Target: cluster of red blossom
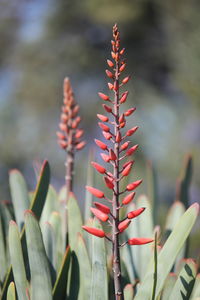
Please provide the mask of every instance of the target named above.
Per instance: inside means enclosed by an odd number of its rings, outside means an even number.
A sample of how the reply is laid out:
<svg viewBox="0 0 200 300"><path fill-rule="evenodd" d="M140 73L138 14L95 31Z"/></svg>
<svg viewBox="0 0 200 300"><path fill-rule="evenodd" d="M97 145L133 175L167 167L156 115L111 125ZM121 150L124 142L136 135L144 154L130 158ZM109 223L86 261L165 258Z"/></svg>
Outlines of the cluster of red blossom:
<svg viewBox="0 0 200 300"><path fill-rule="evenodd" d="M85 141L80 140L84 133L83 129L78 128L79 125L81 121L81 117L78 115L79 109L79 105L77 105L75 101L73 91L70 82L68 78L65 78L64 83L64 96L61 116L60 119L61 121L59 125L60 129L61 130L57 132L58 142L61 147L67 151L81 150L85 145Z"/></svg>
<svg viewBox="0 0 200 300"><path fill-rule="evenodd" d="M118 217L117 223L118 231L116 234L122 233L129 225L132 219L140 215L144 211L143 207L128 213L125 219L120 221L117 213L113 210L118 210L125 205L129 204L134 198L135 194L135 190L142 182L142 180L138 180L128 184L124 191L120 191L119 186L120 181L130 173L134 162L131 158L121 166L120 165L123 159L129 158L134 154L139 145L135 145L129 148L130 141L125 141L127 137L130 137L138 130L138 125L130 129L123 135L121 131L126 126L126 118L132 115L136 108L131 108L120 114L120 106L127 101L128 91L123 92L120 96L119 89L129 81L130 76L125 77L124 79L120 80L121 73L125 70L126 66L123 56L125 49L120 49L120 37L116 24L113 28L112 53L111 51L112 60L107 60L107 63L111 70L106 70L106 75L113 81L108 83L108 87L114 94L114 100L104 93L99 93L100 98L108 104L103 103L102 105L104 109L109 115L97 114L97 116L100 121L98 124L105 139L111 143L111 147L105 143L95 138L95 143L100 149L104 151L101 155L102 159L113 167L113 173L109 172L105 167L95 162L92 162L93 167L104 176L104 182L108 189L112 190L113 199L108 199L103 192L93 187L87 186L87 190L93 195L98 198L102 198L106 199L113 204L115 200L112 213L108 206L94 201L95 208L91 208L92 213L102 222L109 222L111 225L111 220L115 222ZM83 226L84 230L91 234L101 238L105 237L109 239L107 234L102 230L93 227ZM152 242L153 240L149 238L132 238L125 242L131 245L138 245ZM132 192L127 195L120 199L121 195L126 192ZM116 208L116 202L118 206Z"/></svg>

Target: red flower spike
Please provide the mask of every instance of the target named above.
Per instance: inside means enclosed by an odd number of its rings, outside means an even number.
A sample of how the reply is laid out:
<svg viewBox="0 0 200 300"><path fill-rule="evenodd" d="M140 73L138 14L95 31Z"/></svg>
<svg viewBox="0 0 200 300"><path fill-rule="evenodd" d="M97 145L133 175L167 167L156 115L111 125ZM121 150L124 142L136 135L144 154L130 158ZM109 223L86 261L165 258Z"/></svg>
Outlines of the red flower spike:
<svg viewBox="0 0 200 300"><path fill-rule="evenodd" d="M114 78L114 77L113 73L108 70L105 71L107 76L110 78Z"/></svg>
<svg viewBox="0 0 200 300"><path fill-rule="evenodd" d="M108 87L111 91L114 87L114 85L110 83L108 83Z"/></svg>
<svg viewBox="0 0 200 300"><path fill-rule="evenodd" d="M105 213L106 214L110 214L110 208L107 206L98 202L94 202L94 204L97 208L99 210Z"/></svg>
<svg viewBox="0 0 200 300"><path fill-rule="evenodd" d="M100 154L103 160L108 163L109 161L110 163L110 159L109 155L102 153Z"/></svg>
<svg viewBox="0 0 200 300"><path fill-rule="evenodd" d="M97 114L97 117L103 122L107 122L109 120L108 117L101 114Z"/></svg>
<svg viewBox="0 0 200 300"><path fill-rule="evenodd" d="M105 232L102 230L95 228L86 226L82 226L83 229L89 233L96 236L101 238L105 237Z"/></svg>
<svg viewBox="0 0 200 300"><path fill-rule="evenodd" d="M120 55L123 55L125 51L125 48L124 48L120 51Z"/></svg>
<svg viewBox="0 0 200 300"><path fill-rule="evenodd" d="M90 209L91 211L94 215L95 216L100 220L104 222L106 222L108 219L109 218L108 215L98 209L94 208L91 207Z"/></svg>
<svg viewBox="0 0 200 300"><path fill-rule="evenodd" d="M134 146L127 150L126 155L129 156L131 155L138 149L139 145L134 145Z"/></svg>
<svg viewBox="0 0 200 300"><path fill-rule="evenodd" d="M95 188L88 186L86 186L86 189L92 194L96 197L99 198L104 198L104 193L101 191Z"/></svg>
<svg viewBox="0 0 200 300"><path fill-rule="evenodd" d="M111 160L115 161L117 157L116 156L113 150L111 149L109 149L109 154L110 160Z"/></svg>
<svg viewBox="0 0 200 300"><path fill-rule="evenodd" d="M66 149L68 145L68 143L67 142L63 140L59 140L58 143L62 149Z"/></svg>
<svg viewBox="0 0 200 300"><path fill-rule="evenodd" d="M86 144L86 143L87 142L83 141L79 143L75 146L76 150L80 150L84 148Z"/></svg>
<svg viewBox="0 0 200 300"><path fill-rule="evenodd" d="M112 180L107 177L104 177L104 182L105 180L106 185L109 189L113 189L114 188L114 184L113 184Z"/></svg>
<svg viewBox="0 0 200 300"><path fill-rule="evenodd" d="M119 103L120 101L120 104L124 103L124 101L125 103L128 96L128 93L130 92L127 91L123 93L121 97Z"/></svg>
<svg viewBox="0 0 200 300"><path fill-rule="evenodd" d="M142 214L145 209L145 207L141 207L128 213L127 216L128 219L132 219L137 217Z"/></svg>
<svg viewBox="0 0 200 300"><path fill-rule="evenodd" d="M131 191L137 188L142 182L142 180L138 180L134 182L127 185L126 189L129 191Z"/></svg>
<svg viewBox="0 0 200 300"><path fill-rule="evenodd" d="M65 140L66 139L65 135L60 132L56 132L57 137L62 140Z"/></svg>
<svg viewBox="0 0 200 300"><path fill-rule="evenodd" d="M129 245L141 245L150 243L154 241L153 239L147 238L131 238L133 239L129 239L128 242Z"/></svg>
<svg viewBox="0 0 200 300"><path fill-rule="evenodd" d="M91 162L92 165L99 173L104 174L106 171L106 169L102 166L99 164L95 162Z"/></svg>
<svg viewBox="0 0 200 300"><path fill-rule="evenodd" d="M119 130L116 136L116 142L119 143L121 142L121 134Z"/></svg>
<svg viewBox="0 0 200 300"><path fill-rule="evenodd" d="M67 125L62 123L61 124L60 122L59 127L62 131L66 131L67 129Z"/></svg>
<svg viewBox="0 0 200 300"><path fill-rule="evenodd" d="M126 136L131 136L136 132L139 127L137 126L134 127L127 131Z"/></svg>
<svg viewBox="0 0 200 300"><path fill-rule="evenodd" d="M101 140L95 139L95 142L97 145L98 146L103 150L107 150L107 145L100 141Z"/></svg>
<svg viewBox="0 0 200 300"><path fill-rule="evenodd" d="M131 170L133 164L131 163L127 165L122 172L123 177L124 176L128 176Z"/></svg>
<svg viewBox="0 0 200 300"><path fill-rule="evenodd" d="M106 140L110 140L112 137L112 135L108 132L103 131L102 133L104 136Z"/></svg>
<svg viewBox="0 0 200 300"><path fill-rule="evenodd" d="M129 225L131 222L129 219L125 219L125 220L119 223L118 228L121 234L125 229L127 229Z"/></svg>
<svg viewBox="0 0 200 300"><path fill-rule="evenodd" d="M123 63L119 69L120 72L124 71L125 67L126 69L126 64L124 62L124 65Z"/></svg>
<svg viewBox="0 0 200 300"><path fill-rule="evenodd" d="M108 66L112 68L113 66L114 68L114 63L110 60L108 58L107 62Z"/></svg>
<svg viewBox="0 0 200 300"><path fill-rule="evenodd" d="M110 130L110 128L106 125L104 123L98 122L99 127L104 131L107 132L111 131Z"/></svg>
<svg viewBox="0 0 200 300"><path fill-rule="evenodd" d="M102 104L103 108L109 113L113 112L112 111L112 108L109 106L105 104Z"/></svg>
<svg viewBox="0 0 200 300"><path fill-rule="evenodd" d="M116 54L113 52L111 52L111 55L113 59L116 59Z"/></svg>
<svg viewBox="0 0 200 300"><path fill-rule="evenodd" d="M130 76L126 76L128 77L125 77L122 81L123 84L125 84L130 80Z"/></svg>
<svg viewBox="0 0 200 300"><path fill-rule="evenodd" d="M121 151L123 151L127 149L130 143L130 141L129 141L125 142L125 143L121 145L120 150Z"/></svg>
<svg viewBox="0 0 200 300"><path fill-rule="evenodd" d="M105 101L109 101L109 97L103 93L99 92L98 94L101 99Z"/></svg>
<svg viewBox="0 0 200 300"><path fill-rule="evenodd" d="M126 205L130 203L134 198L136 193L134 192L133 192L129 194L122 200L122 204Z"/></svg>
<svg viewBox="0 0 200 300"><path fill-rule="evenodd" d="M125 116L129 116L137 109L135 108L131 108L129 109L125 112L124 113Z"/></svg>
<svg viewBox="0 0 200 300"><path fill-rule="evenodd" d="M75 136L76 140L77 139L81 138L84 132L82 129L77 129Z"/></svg>

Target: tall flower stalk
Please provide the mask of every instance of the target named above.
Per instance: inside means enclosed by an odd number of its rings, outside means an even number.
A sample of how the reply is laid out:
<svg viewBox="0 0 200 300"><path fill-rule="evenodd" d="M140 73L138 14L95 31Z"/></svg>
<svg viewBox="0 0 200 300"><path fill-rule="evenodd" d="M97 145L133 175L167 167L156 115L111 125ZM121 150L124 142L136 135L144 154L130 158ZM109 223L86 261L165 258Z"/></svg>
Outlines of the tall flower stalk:
<svg viewBox="0 0 200 300"><path fill-rule="evenodd" d="M73 191L74 165L75 157L75 152L81 150L85 145L85 141L82 141L81 139L84 133L83 129L79 128L79 125L81 121L81 117L79 115L79 106L75 100L74 95L69 78L65 78L63 88L63 97L64 95L62 110L60 118L60 123L59 125L60 131L57 132L58 142L61 148L65 150L67 154L65 166L66 166L66 177L65 175L67 194L67 199L69 194L69 193Z"/></svg>
<svg viewBox="0 0 200 300"><path fill-rule="evenodd" d="M132 219L138 216L143 212L145 208L140 208L134 211L129 212L124 220L120 220L120 209L130 203L134 199L135 193L135 189L142 183L141 179L128 184L124 190L121 190L120 185L121 180L129 175L132 169L134 162L131 157L137 149L138 145L130 146L130 141L126 140L138 130L138 125L124 132L126 124L126 118L132 115L136 108L131 108L122 112L122 105L126 102L128 95L128 91L120 92L128 82L131 76L121 77L126 67L126 63L123 57L125 50L120 44L120 34L117 25L113 26L113 40L111 40L112 49L111 54L112 58L107 60L109 68L105 71L107 76L113 82L108 82L108 89L113 92L113 98L103 93L99 93L100 98L105 102L102 106L109 115L96 114L100 121L98 124L107 143L95 139L95 142L100 149L104 151L101 156L104 161L111 166L111 171L96 162L92 162L93 167L100 173L103 174L106 187L112 191L112 198L110 199L101 191L93 187L87 186L87 190L91 192L97 198L105 199L112 204L112 212L109 206L103 204L98 202L94 202L95 208L91 208L92 213L102 222L108 222L111 226L112 230L112 234L106 233L102 230L86 226L82 226L84 230L98 237L107 239L112 243L113 261L113 273L114 281L115 299L120 300L124 300L121 278L120 248L127 244L132 245L140 245L152 242L153 240L149 238L132 238L120 244L120 236L130 224ZM125 195L128 191L130 193ZM108 141L110 141L108 146Z"/></svg>

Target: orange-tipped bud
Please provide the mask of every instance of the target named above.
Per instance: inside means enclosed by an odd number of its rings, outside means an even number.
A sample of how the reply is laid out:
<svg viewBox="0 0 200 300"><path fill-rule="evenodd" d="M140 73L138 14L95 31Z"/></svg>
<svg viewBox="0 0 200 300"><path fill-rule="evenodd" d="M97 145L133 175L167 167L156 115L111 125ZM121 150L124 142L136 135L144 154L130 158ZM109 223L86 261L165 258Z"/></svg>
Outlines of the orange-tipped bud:
<svg viewBox="0 0 200 300"><path fill-rule="evenodd" d="M110 160L116 161L115 160L117 159L116 155L112 149L109 149L109 154Z"/></svg>
<svg viewBox="0 0 200 300"><path fill-rule="evenodd" d="M108 58L107 62L108 66L112 68L113 66L114 68L114 63L110 60Z"/></svg>
<svg viewBox="0 0 200 300"><path fill-rule="evenodd" d="M129 191L131 191L137 188L142 182L142 180L138 180L134 182L127 185L126 189Z"/></svg>
<svg viewBox="0 0 200 300"><path fill-rule="evenodd" d="M130 80L130 76L126 76L128 77L125 77L122 81L123 84L125 84Z"/></svg>
<svg viewBox="0 0 200 300"><path fill-rule="evenodd" d="M82 226L83 229L89 233L96 236L101 238L105 237L105 232L102 230L95 228L86 226Z"/></svg>
<svg viewBox="0 0 200 300"><path fill-rule="evenodd" d="M108 70L105 71L107 76L110 78L114 78L114 77L113 73Z"/></svg>
<svg viewBox="0 0 200 300"><path fill-rule="evenodd" d="M96 202L94 202L94 204L97 208L98 209L106 214L110 214L110 208L107 206L103 204Z"/></svg>
<svg viewBox="0 0 200 300"><path fill-rule="evenodd" d="M113 184L112 180L107 177L104 177L104 182L105 180L106 185L109 189L113 189L114 188L114 184Z"/></svg>
<svg viewBox="0 0 200 300"><path fill-rule="evenodd" d="M125 219L125 220L119 223L118 228L121 234L125 229L127 229L129 225L131 222L129 219Z"/></svg>
<svg viewBox="0 0 200 300"><path fill-rule="evenodd" d="M107 145L99 140L97 139L95 139L95 141L96 145L100 147L102 150L106 150L107 149Z"/></svg>
<svg viewBox="0 0 200 300"><path fill-rule="evenodd" d="M80 107L81 106L77 105L73 108L72 115L73 117L77 114L80 108Z"/></svg>
<svg viewBox="0 0 200 300"><path fill-rule="evenodd" d="M65 135L60 132L56 132L57 137L62 140L65 140L66 139Z"/></svg>
<svg viewBox="0 0 200 300"><path fill-rule="evenodd" d="M104 123L98 122L99 127L104 131L107 132L111 131L110 130L109 126L105 125Z"/></svg>
<svg viewBox="0 0 200 300"><path fill-rule="evenodd" d="M126 120L125 122L120 123L119 127L122 128L124 128L126 124Z"/></svg>
<svg viewBox="0 0 200 300"><path fill-rule="evenodd" d="M131 136L136 132L139 127L137 126L134 127L127 131L126 136Z"/></svg>
<svg viewBox="0 0 200 300"><path fill-rule="evenodd" d="M122 204L126 205L130 203L134 198L136 193L134 192L133 192L129 194L122 200Z"/></svg>
<svg viewBox="0 0 200 300"><path fill-rule="evenodd" d="M106 171L106 169L102 166L99 164L95 162L91 162L92 165L99 173L104 174Z"/></svg>
<svg viewBox="0 0 200 300"><path fill-rule="evenodd" d="M77 139L81 138L84 132L82 129L77 129L77 130L75 134L75 138Z"/></svg>
<svg viewBox="0 0 200 300"><path fill-rule="evenodd" d="M101 99L105 101L109 101L109 97L103 93L99 92L98 94Z"/></svg>
<svg viewBox="0 0 200 300"><path fill-rule="evenodd" d="M100 154L103 160L108 163L109 161L110 163L110 159L109 155L102 153Z"/></svg>
<svg viewBox="0 0 200 300"><path fill-rule="evenodd" d="M131 238L133 239L129 239L128 242L129 245L141 245L150 243L154 241L153 239L145 238Z"/></svg>
<svg viewBox="0 0 200 300"><path fill-rule="evenodd" d="M125 142L125 143L121 145L120 150L121 151L123 151L127 149L130 143L130 141L129 141Z"/></svg>
<svg viewBox="0 0 200 300"><path fill-rule="evenodd" d="M111 91L114 87L114 85L108 82L108 87Z"/></svg>
<svg viewBox="0 0 200 300"><path fill-rule="evenodd" d="M130 116L136 109L137 108L131 108L127 110L124 114L126 116Z"/></svg>
<svg viewBox="0 0 200 300"><path fill-rule="evenodd" d="M128 96L128 93L130 92L127 91L123 93L121 97L119 103L120 101L120 104L124 103L124 101L125 103Z"/></svg>
<svg viewBox="0 0 200 300"><path fill-rule="evenodd" d="M124 48L120 51L120 55L123 55L125 51L125 48Z"/></svg>
<svg viewBox="0 0 200 300"><path fill-rule="evenodd" d="M111 134L108 132L103 131L102 133L104 136L106 140L110 140L112 138L112 134Z"/></svg>
<svg viewBox="0 0 200 300"><path fill-rule="evenodd" d="M79 143L78 143L75 148L77 149L75 150L80 150L84 148L86 144L86 143L87 142L83 141Z"/></svg>
<svg viewBox="0 0 200 300"><path fill-rule="evenodd" d="M119 143L121 142L121 134L118 130L116 137L116 142Z"/></svg>
<svg viewBox="0 0 200 300"><path fill-rule="evenodd" d="M108 215L98 209L94 208L91 207L90 209L91 211L94 215L95 216L100 220L104 222L106 222L108 219L109 218Z"/></svg>
<svg viewBox="0 0 200 300"><path fill-rule="evenodd" d="M109 120L108 117L101 114L97 114L97 117L103 122L107 122Z"/></svg>
<svg viewBox="0 0 200 300"><path fill-rule="evenodd" d="M145 209L143 206L142 208L140 208L136 210L132 211L127 214L128 219L132 219L140 215Z"/></svg>
<svg viewBox="0 0 200 300"><path fill-rule="evenodd" d="M68 143L64 140L59 140L58 143L62 149L66 149L68 145Z"/></svg>
<svg viewBox="0 0 200 300"><path fill-rule="evenodd" d="M103 108L108 112L111 113L112 112L112 108L109 106L105 104L102 104Z"/></svg>
<svg viewBox="0 0 200 300"><path fill-rule="evenodd" d="M69 117L64 113L62 113L61 116L61 120L65 123L68 121Z"/></svg>
<svg viewBox="0 0 200 300"><path fill-rule="evenodd" d="M130 163L123 169L122 174L124 176L128 176L131 170L133 163Z"/></svg>
<svg viewBox="0 0 200 300"><path fill-rule="evenodd" d="M120 72L124 71L124 70L126 66L125 62L124 65L123 63L119 69Z"/></svg>
<svg viewBox="0 0 200 300"><path fill-rule="evenodd" d="M131 155L138 149L139 145L134 145L134 146L127 150L126 155L129 156Z"/></svg>
<svg viewBox="0 0 200 300"><path fill-rule="evenodd" d="M119 123L121 123L125 122L125 118L123 113L119 118Z"/></svg>
<svg viewBox="0 0 200 300"><path fill-rule="evenodd" d="M88 186L86 186L86 189L92 194L96 197L99 198L104 198L104 193L101 191L95 188Z"/></svg>
<svg viewBox="0 0 200 300"><path fill-rule="evenodd" d="M112 50L111 55L113 59L116 59L116 55ZM115 48L116 47L112 48L115 49Z"/></svg>
<svg viewBox="0 0 200 300"><path fill-rule="evenodd" d="M59 126L62 131L66 131L67 129L67 125L63 123L60 123Z"/></svg>

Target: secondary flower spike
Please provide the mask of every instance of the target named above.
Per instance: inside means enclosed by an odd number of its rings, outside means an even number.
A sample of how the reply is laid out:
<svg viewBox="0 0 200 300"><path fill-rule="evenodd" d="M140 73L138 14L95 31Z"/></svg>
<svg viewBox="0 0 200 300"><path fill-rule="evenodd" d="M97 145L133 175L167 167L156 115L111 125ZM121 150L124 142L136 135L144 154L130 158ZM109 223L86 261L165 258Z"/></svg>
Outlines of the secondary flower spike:
<svg viewBox="0 0 200 300"><path fill-rule="evenodd" d="M127 67L124 57L125 50L121 45L120 34L117 25L113 26L113 37L111 41L111 57L107 59L106 68L105 72L108 78L108 92L103 93L99 91L99 95L103 102L102 105L107 115L102 114L99 110L97 116L98 120L98 124L102 132L103 139L95 139L96 145L105 152L100 154L105 165L100 165L96 162L92 162L93 167L101 174L107 190L105 193L93 187L86 187L92 194L98 198L103 198L112 204L111 209L106 205L96 202L94 204L96 208L90 208L94 215L101 221L109 223L113 234L104 237L112 243L113 258L112 265L114 281L115 300L124 300L121 278L120 248L128 243L135 243L137 242L141 244L150 241L150 239L131 239L120 245L119 239L119 235L125 231L131 223L131 219L135 218L143 212L144 208L129 212L124 220L120 220L120 210L124 205L128 205L135 197L135 190L142 182L142 180L137 180L127 185L125 190L121 188L121 181L132 173L132 166L135 161L129 158L134 154L139 145L132 145L130 140L126 139L132 139L138 128L134 122L134 120L130 120L131 116L136 109L134 108L129 108L124 111L123 108L127 102L129 94L128 90L124 90L124 86L130 80L130 76L125 74ZM127 116L131 122L133 128L126 128ZM122 195L128 191L132 191L127 196ZM90 229L83 228L93 234ZM108 192L109 198L106 197ZM96 236L102 237L101 234Z"/></svg>
<svg viewBox="0 0 200 300"><path fill-rule="evenodd" d="M58 142L61 148L65 150L67 154L66 164L66 183L67 191L70 192L72 191L73 184L74 160L75 152L84 148L85 144L85 141L81 140L84 132L79 126L81 121L81 117L79 115L79 106L76 102L69 78L65 78L63 86L63 103L62 110L60 118L60 123L59 125L60 131L57 132Z"/></svg>

